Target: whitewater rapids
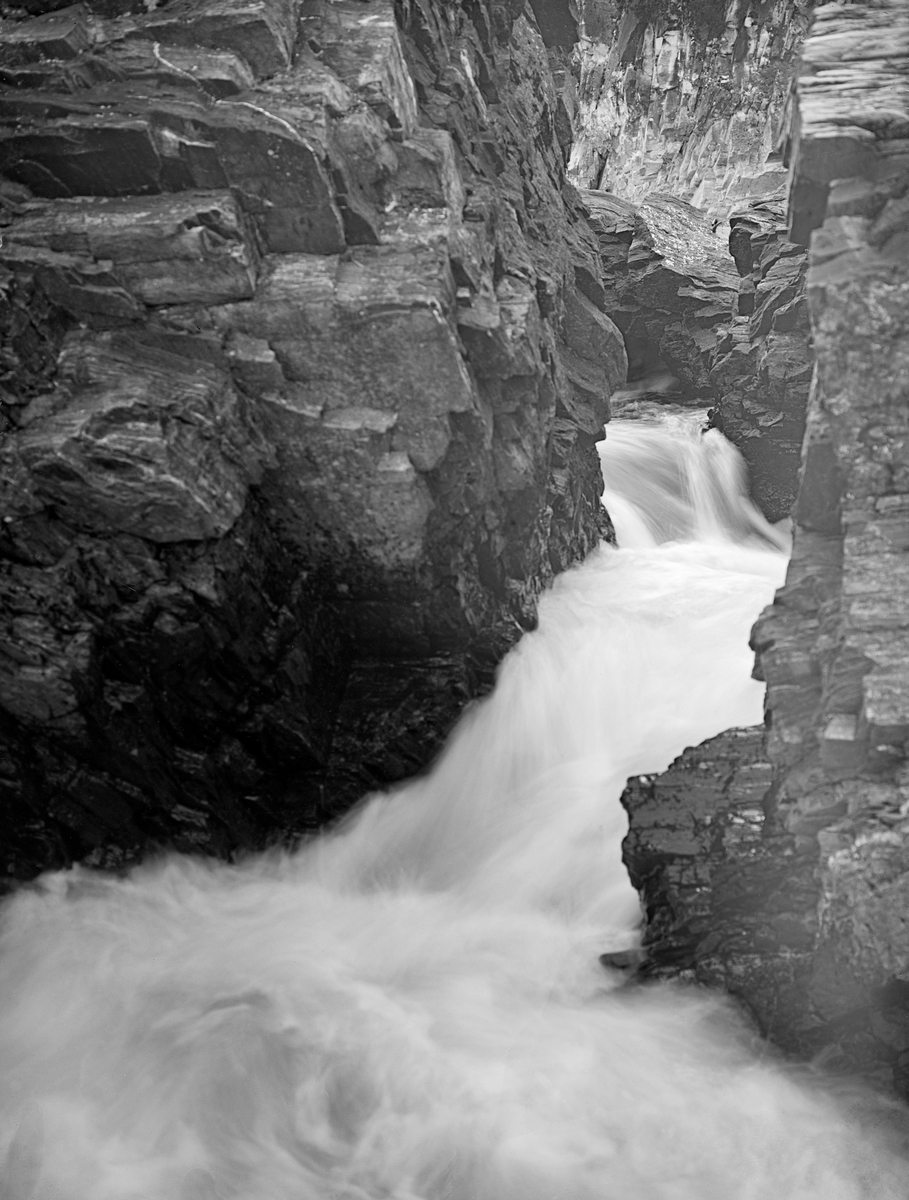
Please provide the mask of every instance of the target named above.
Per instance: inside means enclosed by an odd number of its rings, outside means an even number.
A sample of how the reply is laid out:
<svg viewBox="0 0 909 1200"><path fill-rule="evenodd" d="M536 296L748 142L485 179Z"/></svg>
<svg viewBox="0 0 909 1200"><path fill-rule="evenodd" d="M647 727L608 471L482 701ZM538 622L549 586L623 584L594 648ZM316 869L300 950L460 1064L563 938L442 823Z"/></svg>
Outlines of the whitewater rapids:
<svg viewBox="0 0 909 1200"><path fill-rule="evenodd" d="M641 915L619 860L624 819L618 800L628 774L661 770L685 747L730 726L760 722L763 689L750 678L749 627L785 574L785 542L744 499L737 455L720 437L679 423L611 426L603 452L607 496L623 549L604 547L558 580L540 606L540 625L506 658L494 695L468 713L431 776L364 805L342 828L291 855L254 858L234 867L175 856L116 878L81 870L50 875L6 904L0 947L0 1197L11 1200L906 1200L909 1169L868 1122L841 1113L835 1101L760 1058L723 1004L689 988L628 989L597 963L600 952L634 944Z"/></svg>

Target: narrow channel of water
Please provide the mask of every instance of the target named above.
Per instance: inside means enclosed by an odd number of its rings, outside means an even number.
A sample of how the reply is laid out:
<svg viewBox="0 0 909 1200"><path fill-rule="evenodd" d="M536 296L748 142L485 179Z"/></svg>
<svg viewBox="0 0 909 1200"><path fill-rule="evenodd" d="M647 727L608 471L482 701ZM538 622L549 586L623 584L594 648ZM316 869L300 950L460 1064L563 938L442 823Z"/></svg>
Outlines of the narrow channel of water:
<svg viewBox="0 0 909 1200"><path fill-rule="evenodd" d="M733 448L678 421L663 425L613 424L603 451L608 497L623 549L605 547L559 579L541 604L540 625L505 660L494 695L468 712L432 775L364 805L340 830L293 855L228 866L175 858L115 879L80 871L49 877L7 905L0 949L0 1193L5 1200L858 1200L906 1200L909 1173L867 1126L841 1115L833 1102L762 1060L721 1002L681 988L629 989L597 963L600 952L634 944L640 912L619 860L624 819L618 800L628 774L661 770L684 748L726 728L761 720L762 688L750 679L749 626L783 579L784 542L744 500Z"/></svg>

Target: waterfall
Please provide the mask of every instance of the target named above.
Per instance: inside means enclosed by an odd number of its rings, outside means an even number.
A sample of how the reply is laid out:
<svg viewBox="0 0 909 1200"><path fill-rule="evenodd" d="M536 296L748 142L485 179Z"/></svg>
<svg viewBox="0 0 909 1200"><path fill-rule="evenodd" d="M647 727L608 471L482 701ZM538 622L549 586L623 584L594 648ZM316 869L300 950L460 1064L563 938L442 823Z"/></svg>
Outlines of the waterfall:
<svg viewBox="0 0 909 1200"><path fill-rule="evenodd" d="M905 1200L909 1186L894 1109L863 1100L860 1112L774 1062L728 1005L691 987L632 987L597 963L601 951L634 945L641 915L619 859L624 819L618 800L628 774L662 770L682 749L730 726L761 721L762 688L750 678L749 627L784 577L786 540L748 504L733 447L680 421L611 425L602 453L608 494L622 549L605 546L558 580L540 604L540 623L504 661L494 695L468 711L431 775L365 802L339 829L289 855L265 855L232 866L172 856L117 878L80 870L47 876L6 903L0 950L0 1193L5 1200L858 1200Z"/></svg>

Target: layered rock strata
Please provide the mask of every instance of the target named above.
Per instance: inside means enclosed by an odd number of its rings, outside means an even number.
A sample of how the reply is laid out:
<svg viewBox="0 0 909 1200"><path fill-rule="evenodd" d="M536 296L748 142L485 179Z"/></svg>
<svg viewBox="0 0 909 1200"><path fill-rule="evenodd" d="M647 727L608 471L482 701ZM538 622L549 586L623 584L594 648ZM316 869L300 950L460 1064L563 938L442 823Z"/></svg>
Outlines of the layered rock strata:
<svg viewBox="0 0 909 1200"><path fill-rule="evenodd" d="M580 0L578 132L571 160L572 179L580 186L608 189L633 202L643 201L652 191L665 191L722 215L739 199L772 194L785 179L780 152L780 131L789 101L790 82L807 26L813 0L778 0L771 4L729 3L703 4L666 2L618 4L613 0Z"/></svg>
<svg viewBox="0 0 909 1200"><path fill-rule="evenodd" d="M759 668L769 687L765 759L757 731L716 740L687 753L658 786L680 797L674 825L705 827L705 815L724 831L743 808L751 830L740 847L724 835L677 853L645 811L654 783L634 783L626 798L636 828L627 846L630 863L663 925L651 934L654 958L734 990L781 1043L841 1069L861 1072L909 1094L909 944L905 931L909 885L909 707L907 568L909 495L905 383L909 366L909 216L909 94L904 86L909 52L909 19L901 3L876 2L821 8L805 48L794 142L792 224L801 237L811 234L808 298L817 363L804 444L792 560L786 584L753 632ZM714 913L721 940L698 939L697 919L707 908ZM693 791L682 783L702 761L709 787ZM718 877L737 879L738 896L727 897L710 881ZM772 782L758 798L755 776L767 778L765 762L773 767Z"/></svg>
<svg viewBox="0 0 909 1200"><path fill-rule="evenodd" d="M626 362L620 335L606 314L596 243L563 169L571 130L536 27L518 6L304 0L177 0L165 5L90 3L68 8L32 0L0 24L0 135L3 521L0 525L0 827L4 870L13 878L80 857L112 865L155 845L226 853L319 824L368 788L398 779L423 765L467 699L485 686L501 652L534 617L535 598L548 579L610 533L594 446Z"/></svg>

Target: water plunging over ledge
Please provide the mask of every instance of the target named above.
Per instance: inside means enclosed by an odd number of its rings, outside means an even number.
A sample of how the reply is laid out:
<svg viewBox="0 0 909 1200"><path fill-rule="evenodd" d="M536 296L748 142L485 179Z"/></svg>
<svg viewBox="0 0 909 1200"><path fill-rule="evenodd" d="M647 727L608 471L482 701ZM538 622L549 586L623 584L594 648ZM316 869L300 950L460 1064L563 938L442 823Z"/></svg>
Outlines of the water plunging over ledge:
<svg viewBox="0 0 909 1200"><path fill-rule="evenodd" d="M619 858L624 816L617 800L629 774L662 770L685 746L761 717L762 688L750 679L749 627L783 578L784 542L744 500L733 448L677 423L612 425L603 450L607 496L623 549L603 548L559 579L540 605L540 625L505 660L495 694L468 713L432 774L361 808L340 830L290 856L257 858L237 866L171 858L117 879L82 871L49 876L8 903L0 951L0 1189L3 1200L823 1200L905 1200L909 1168L825 1097L759 1059L722 1004L695 991L668 987L628 989L597 964L600 952L633 944L640 913Z"/></svg>

